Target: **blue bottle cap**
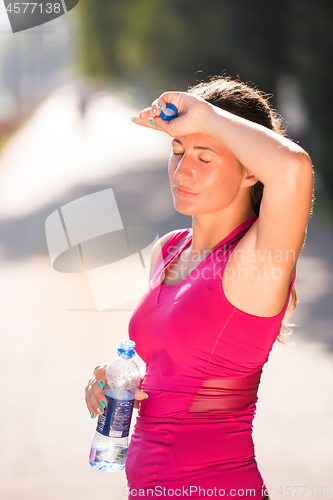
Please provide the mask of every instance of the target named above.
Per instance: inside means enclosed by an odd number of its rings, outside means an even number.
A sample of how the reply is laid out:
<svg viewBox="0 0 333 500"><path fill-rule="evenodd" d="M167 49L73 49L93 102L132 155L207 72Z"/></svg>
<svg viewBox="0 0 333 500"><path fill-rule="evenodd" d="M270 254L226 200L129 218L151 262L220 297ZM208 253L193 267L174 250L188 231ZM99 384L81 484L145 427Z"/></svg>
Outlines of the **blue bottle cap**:
<svg viewBox="0 0 333 500"><path fill-rule="evenodd" d="M176 118L178 111L177 107L171 103L167 103L166 106L166 108L162 111L161 112L159 116L165 121L169 121L175 118Z"/></svg>
<svg viewBox="0 0 333 500"><path fill-rule="evenodd" d="M134 352L135 345L136 345L134 341L128 340L127 339L121 341L120 346L117 351L118 351L118 354L123 354L131 357L135 355L135 350Z"/></svg>

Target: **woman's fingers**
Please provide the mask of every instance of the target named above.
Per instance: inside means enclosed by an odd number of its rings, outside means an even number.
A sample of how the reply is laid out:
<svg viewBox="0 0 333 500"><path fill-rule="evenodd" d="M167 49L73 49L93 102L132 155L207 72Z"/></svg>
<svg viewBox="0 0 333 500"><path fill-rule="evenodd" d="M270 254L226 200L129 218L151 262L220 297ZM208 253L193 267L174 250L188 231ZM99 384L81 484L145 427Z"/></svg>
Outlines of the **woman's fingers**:
<svg viewBox="0 0 333 500"><path fill-rule="evenodd" d="M91 393L88 398L89 399L86 399L88 409L92 417L93 418L100 414L102 414L104 410L103 409L100 403L100 402L93 393ZM103 398L100 399L103 400Z"/></svg>
<svg viewBox="0 0 333 500"><path fill-rule="evenodd" d="M197 133L203 133L205 123L207 115L207 111L212 106L202 98L185 92L166 92L153 102L151 107L146 109L141 112L139 117L131 118L136 124L157 130L165 132L172 137L181 137ZM159 115L165 108L167 103L171 103L177 108L178 112L177 117L169 121L162 119Z"/></svg>
<svg viewBox="0 0 333 500"><path fill-rule="evenodd" d="M139 125L145 126L149 128L153 128L160 131L165 131L164 126L163 120L160 120L158 125L155 121L155 118L159 117L161 112L166 106L166 100L162 95L152 103L151 107L146 108L140 112L138 117L132 117L132 121Z"/></svg>
<svg viewBox="0 0 333 500"><path fill-rule="evenodd" d="M140 388L136 390L135 397L134 408L139 409L139 406L140 400L147 398L148 396L145 392L141 391L141 389L144 379L144 375L141 375L139 387ZM145 397L142 397L142 395L145 395Z"/></svg>
<svg viewBox="0 0 333 500"><path fill-rule="evenodd" d="M183 92L166 92L161 95L156 101L158 106L160 106L161 111L165 109L167 103L171 103L174 104L179 110L180 104L180 102L182 98Z"/></svg>
<svg viewBox="0 0 333 500"><path fill-rule="evenodd" d="M165 109L167 103L163 96L163 95L159 97L161 98L156 99L152 104L151 108L153 112L154 116L159 116L162 110Z"/></svg>
<svg viewBox="0 0 333 500"><path fill-rule="evenodd" d="M147 399L148 398L148 394L143 391L140 390L142 389L137 389L136 393L135 394L135 398L136 400L140 400Z"/></svg>
<svg viewBox="0 0 333 500"><path fill-rule="evenodd" d="M98 383L100 380L103 384L102 388L105 384L105 369L107 365L107 364L96 365L94 372L94 376Z"/></svg>
<svg viewBox="0 0 333 500"><path fill-rule="evenodd" d="M92 418L96 417L98 415L103 413L107 403L103 390L100 389L96 392L95 385L96 387L96 382L88 384L86 391L86 398L85 396L87 407Z"/></svg>
<svg viewBox="0 0 333 500"><path fill-rule="evenodd" d="M171 92L163 94L157 99L152 103L151 107L146 108L140 112L138 117L132 117L132 121L138 125L144 126L150 128L168 133L169 122L161 119L159 115L165 108L167 103L172 102L178 108L180 100L182 93Z"/></svg>
<svg viewBox="0 0 333 500"><path fill-rule="evenodd" d="M104 394L103 388L105 385L105 369L107 365L103 364L104 365L98 365L95 369L94 376L95 380L92 386L93 395L94 395L98 403L98 405L96 408L96 411L100 412L101 408L102 410L106 407L107 401ZM100 406L99 410L98 407L99 406Z"/></svg>
<svg viewBox="0 0 333 500"><path fill-rule="evenodd" d="M139 118L143 118L145 119L149 118L152 119L160 114L163 109L165 108L166 104L166 102L162 95L161 97L157 99L152 103L151 107L146 108L139 113Z"/></svg>
<svg viewBox="0 0 333 500"><path fill-rule="evenodd" d="M90 413L92 418L96 417L98 415L103 413L106 406L107 402L103 389L105 385L105 369L108 364L104 364L96 366L93 376L90 380L85 390L85 398L87 407Z"/></svg>
<svg viewBox="0 0 333 500"><path fill-rule="evenodd" d="M138 125L145 126L149 128L153 128L155 129L162 130L161 128L156 126L156 124L153 120L157 117L153 110L151 106L150 108L146 108L140 112L138 117L132 117L132 121Z"/></svg>
<svg viewBox="0 0 333 500"><path fill-rule="evenodd" d="M139 389L138 388L135 394L135 397L134 408L139 409L139 405L140 401L148 398L148 394L144 392Z"/></svg>
<svg viewBox="0 0 333 500"><path fill-rule="evenodd" d="M155 117L151 117L145 118L141 117L133 117L131 118L134 123L141 126L145 126L145 127L154 129L160 131L165 131L162 123L162 126L158 126L156 122L155 121ZM163 122L163 121L161 118L160 120Z"/></svg>
<svg viewBox="0 0 333 500"><path fill-rule="evenodd" d="M139 118L145 119L150 118L152 119L155 116L151 107L147 108L146 108L139 113Z"/></svg>

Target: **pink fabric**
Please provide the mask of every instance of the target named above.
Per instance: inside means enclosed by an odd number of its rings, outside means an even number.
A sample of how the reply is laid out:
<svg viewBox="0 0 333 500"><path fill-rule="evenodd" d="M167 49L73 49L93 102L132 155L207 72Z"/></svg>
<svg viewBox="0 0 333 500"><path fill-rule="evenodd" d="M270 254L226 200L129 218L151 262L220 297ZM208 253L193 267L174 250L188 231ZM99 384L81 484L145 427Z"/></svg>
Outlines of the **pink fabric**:
<svg viewBox="0 0 333 500"><path fill-rule="evenodd" d="M252 423L256 409L257 393L262 367L267 361L286 310L296 275L295 271L286 304L278 315L271 317L256 316L237 309L225 297L222 286L223 271L230 253L258 217L254 216L239 226L226 238L179 284L172 286L162 285L165 270L192 239L192 229L181 230L171 237L163 249L163 258L158 261L148 287L132 316L129 325L129 337L136 342L136 350L147 366L142 390L148 393L148 399L142 401L129 448L126 470L131 499L141 496L148 498L217 498L228 496L237 500L248 498L258 500L265 496L265 484L256 464L252 434ZM182 237L184 242L176 253L173 247Z"/></svg>

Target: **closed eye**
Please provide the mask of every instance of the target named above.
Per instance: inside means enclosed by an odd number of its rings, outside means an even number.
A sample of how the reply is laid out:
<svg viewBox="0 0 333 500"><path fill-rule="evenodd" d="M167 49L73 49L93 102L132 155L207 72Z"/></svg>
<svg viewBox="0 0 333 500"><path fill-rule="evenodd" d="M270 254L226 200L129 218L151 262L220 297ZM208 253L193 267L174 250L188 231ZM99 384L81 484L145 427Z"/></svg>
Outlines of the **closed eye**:
<svg viewBox="0 0 333 500"><path fill-rule="evenodd" d="M200 158L199 157L199 161L205 164L209 164L210 162L211 161L206 161ZM177 156L181 156L185 153L179 153L173 152L173 155Z"/></svg>

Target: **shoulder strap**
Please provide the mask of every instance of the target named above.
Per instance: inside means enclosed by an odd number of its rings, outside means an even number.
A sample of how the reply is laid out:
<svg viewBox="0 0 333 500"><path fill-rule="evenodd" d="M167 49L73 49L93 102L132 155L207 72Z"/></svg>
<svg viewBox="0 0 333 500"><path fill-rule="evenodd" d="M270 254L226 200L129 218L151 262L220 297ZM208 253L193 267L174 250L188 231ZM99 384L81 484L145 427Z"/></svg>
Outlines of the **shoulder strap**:
<svg viewBox="0 0 333 500"><path fill-rule="evenodd" d="M159 275L168 263L168 261L172 258L175 253L173 246L177 244L186 233L189 232L189 229L184 229L172 234L162 248L162 252L160 252L155 265L151 280L155 280L155 277L159 276Z"/></svg>
<svg viewBox="0 0 333 500"><path fill-rule="evenodd" d="M162 252L163 258L167 258L172 255L174 254L172 247L178 243L182 238L184 235L190 231L190 229L185 229L177 232L172 235L171 236L167 241L164 246L163 245Z"/></svg>

